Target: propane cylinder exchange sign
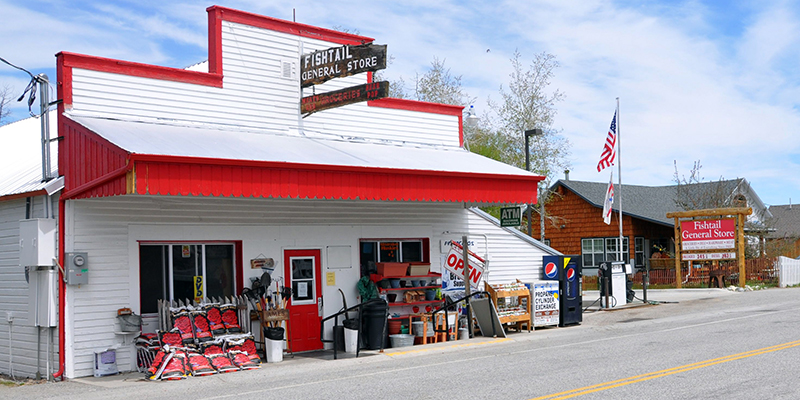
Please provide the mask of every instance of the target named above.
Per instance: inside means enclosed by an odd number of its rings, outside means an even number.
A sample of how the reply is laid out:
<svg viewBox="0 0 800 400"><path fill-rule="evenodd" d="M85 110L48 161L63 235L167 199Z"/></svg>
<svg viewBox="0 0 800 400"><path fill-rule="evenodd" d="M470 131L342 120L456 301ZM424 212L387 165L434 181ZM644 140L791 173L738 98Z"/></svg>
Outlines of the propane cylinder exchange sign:
<svg viewBox="0 0 800 400"><path fill-rule="evenodd" d="M717 220L705 220L681 221L681 248L683 251L688 250L700 250L731 249L735 248L735 223L734 219L719 219Z"/></svg>
<svg viewBox="0 0 800 400"><path fill-rule="evenodd" d="M559 302L558 298L559 286L559 281L544 281L534 283L533 288L533 298L534 326L540 326L557 325L559 322Z"/></svg>

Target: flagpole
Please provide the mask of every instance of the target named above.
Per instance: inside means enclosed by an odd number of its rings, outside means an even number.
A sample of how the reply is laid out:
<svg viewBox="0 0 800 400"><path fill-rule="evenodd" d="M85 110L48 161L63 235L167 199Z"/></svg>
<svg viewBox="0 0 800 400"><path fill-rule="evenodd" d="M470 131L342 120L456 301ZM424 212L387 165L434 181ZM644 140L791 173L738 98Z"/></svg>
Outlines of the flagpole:
<svg viewBox="0 0 800 400"><path fill-rule="evenodd" d="M625 258L623 258L623 226L622 201L621 190L622 186L621 171L621 129L619 109L619 97L617 97L617 108L616 112L617 118L617 136L616 140L617 148L618 181L618 188L614 195L619 199L618 207L619 225L619 260L627 263Z"/></svg>

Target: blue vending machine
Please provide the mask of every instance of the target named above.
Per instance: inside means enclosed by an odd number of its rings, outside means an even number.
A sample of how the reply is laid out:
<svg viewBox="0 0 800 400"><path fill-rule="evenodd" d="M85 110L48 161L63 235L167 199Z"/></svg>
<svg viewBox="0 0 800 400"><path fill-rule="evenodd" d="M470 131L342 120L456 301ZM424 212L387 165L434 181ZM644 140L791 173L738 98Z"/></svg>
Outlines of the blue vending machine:
<svg viewBox="0 0 800 400"><path fill-rule="evenodd" d="M543 279L559 281L559 301L560 305L559 316L559 327L570 325L582 323L582 293L581 281L582 273L580 256L570 255L549 256L543 256Z"/></svg>

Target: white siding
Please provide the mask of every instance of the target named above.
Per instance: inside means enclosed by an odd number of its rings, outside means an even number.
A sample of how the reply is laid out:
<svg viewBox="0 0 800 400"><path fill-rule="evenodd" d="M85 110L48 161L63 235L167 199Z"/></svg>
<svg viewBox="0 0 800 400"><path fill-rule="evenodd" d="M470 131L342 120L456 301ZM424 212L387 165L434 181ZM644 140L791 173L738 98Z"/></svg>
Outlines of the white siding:
<svg viewBox="0 0 800 400"><path fill-rule="evenodd" d="M532 245L524 239L508 232L504 229L475 213L469 212L470 233L485 233L488 237L490 261L488 280L489 284L510 283L518 279L523 282L531 282L542 279L542 255L558 254L554 252L548 252L538 247ZM479 236L474 236L475 242L480 242Z"/></svg>
<svg viewBox="0 0 800 400"><path fill-rule="evenodd" d="M787 258L788 257L778 256L779 282L780 287L794 286L800 284L800 260Z"/></svg>
<svg viewBox="0 0 800 400"><path fill-rule="evenodd" d="M299 59L301 54L338 45L333 43L222 21L223 88L160 80L73 68L73 114L181 125L203 124L232 129L267 130L281 132L306 131L348 137L453 146L459 146L458 117L368 106L363 102L317 113L303 119L298 116L301 93L299 79ZM366 83L366 72L358 75L334 80L302 91L304 96ZM281 62L291 59L295 65L295 75L293 79L282 78Z"/></svg>
<svg viewBox="0 0 800 400"><path fill-rule="evenodd" d="M515 273L521 279L533 279L541 268L541 251L455 203L418 203L258 199L188 198L150 196L128 196L113 198L70 201L67 208L75 214L68 219L68 251L85 251L89 253L90 276L88 285L68 288L68 325L71 329L68 339L73 341L68 354L68 377L84 376L92 373L92 353L117 345L120 340L114 333L116 309L129 306L139 313L138 240L174 241L241 240L243 249L245 283L262 272L247 268L248 260L263 254L276 260L275 278L283 275L282 250L294 248L317 248L322 250L323 272L336 272L336 286L324 286L325 314L330 315L342 307L338 287L345 291L349 305L356 304L355 284L359 277L358 242L359 238L404 238L427 237L431 239L431 260L435 269L439 259L439 242L455 238L442 232L467 231L488 234L492 259L492 281L511 280ZM327 269L324 246L350 245L353 265L351 269ZM117 352L119 369L126 370L134 368L129 346ZM477 249L482 250L482 238L474 236L481 244Z"/></svg>
<svg viewBox="0 0 800 400"><path fill-rule="evenodd" d="M8 312L13 314L11 337L14 376L18 378L35 377L37 370L37 329L29 312L29 285L25 279L24 269L19 266L19 230L20 220L26 219L26 198L0 202L0 355L0 373L9 374L9 325L7 321ZM41 374L46 376L47 350L47 329L42 328L41 332L39 357ZM38 196L34 199L34 207L31 218L44 218L43 196ZM53 328L53 341L52 372L56 371L57 355L57 332ZM53 200L52 203L57 213L57 201Z"/></svg>

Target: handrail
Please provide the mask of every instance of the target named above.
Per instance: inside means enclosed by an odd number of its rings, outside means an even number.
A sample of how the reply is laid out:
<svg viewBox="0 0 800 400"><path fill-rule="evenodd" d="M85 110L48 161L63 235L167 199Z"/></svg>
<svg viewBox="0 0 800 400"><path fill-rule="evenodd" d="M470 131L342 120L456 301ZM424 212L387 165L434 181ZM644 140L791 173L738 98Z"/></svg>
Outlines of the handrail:
<svg viewBox="0 0 800 400"><path fill-rule="evenodd" d="M362 307L367 304L378 302L383 302L383 300L379 298L375 298L348 308L343 308L338 312L322 319L320 329L320 341L324 343L333 343L334 359L337 359L337 351L335 343L335 335L333 339L324 339L324 332L325 322L334 318L334 327L339 326L339 321L338 317L352 311L358 311L358 316L357 318L359 322L357 329L360 338L360 336L362 317ZM356 345L356 357L358 357L361 345ZM381 340L381 352L383 349L383 340Z"/></svg>

